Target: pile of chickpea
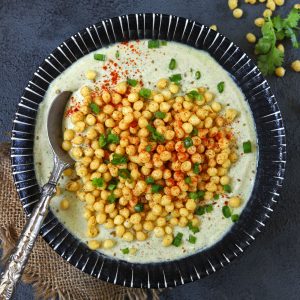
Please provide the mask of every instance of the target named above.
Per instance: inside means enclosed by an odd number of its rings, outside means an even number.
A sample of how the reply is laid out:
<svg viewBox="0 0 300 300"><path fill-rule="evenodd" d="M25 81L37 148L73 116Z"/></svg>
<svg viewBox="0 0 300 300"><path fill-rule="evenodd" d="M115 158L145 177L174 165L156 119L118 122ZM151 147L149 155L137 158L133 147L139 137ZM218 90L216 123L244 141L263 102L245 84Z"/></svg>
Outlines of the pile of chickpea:
<svg viewBox="0 0 300 300"><path fill-rule="evenodd" d="M140 96L141 85L129 86L127 82L121 82L113 89L93 90L86 85L79 90L84 99L78 111L70 115L74 128L65 130L62 148L69 153L76 161L74 169L67 169L63 175L71 177L66 186L66 190L76 193L77 197L85 203L84 217L87 221L87 237L92 238L88 243L90 249L111 248L116 244L117 237L128 242L136 240L145 241L153 231L154 236L162 239L162 246L169 246L173 243L175 226L185 227L189 224L200 226L200 218L194 213L198 206L213 199L215 194L224 194L224 185L230 184L231 178L227 175L230 168L238 159L236 141L230 125L238 115L237 111L231 108L223 109L222 105L215 100L215 95L203 86L194 90L201 94L201 99L195 100L180 92L180 85L161 78L147 99ZM108 130L119 137L119 142L110 144L104 148L100 147L98 139L101 134L106 134ZM94 239L100 232L100 225L113 231L113 238L102 241ZM147 125L151 125L165 139L162 143L152 140ZM126 163L115 165L111 163L114 153L128 158ZM163 189L153 193L151 185L145 182L149 176ZM189 192L205 191L203 199L197 200L189 198ZM130 174L129 179L118 176L119 169L127 169ZM241 200L237 197L233 197L229 203L232 207L239 207ZM114 191L108 190L109 182L116 177L118 182ZM92 183L95 178L102 178L104 182L103 187L97 187ZM70 204L67 198L61 202L61 209L67 209ZM91 103L95 104L101 109L97 114L91 110ZM191 137L192 145L186 146L183 140L187 137ZM110 204L108 199L112 193L117 200ZM156 111L164 113L162 118L155 118ZM142 209L136 209L137 204L142 204ZM187 184L186 177L190 178ZM194 169L196 164L198 172Z"/></svg>

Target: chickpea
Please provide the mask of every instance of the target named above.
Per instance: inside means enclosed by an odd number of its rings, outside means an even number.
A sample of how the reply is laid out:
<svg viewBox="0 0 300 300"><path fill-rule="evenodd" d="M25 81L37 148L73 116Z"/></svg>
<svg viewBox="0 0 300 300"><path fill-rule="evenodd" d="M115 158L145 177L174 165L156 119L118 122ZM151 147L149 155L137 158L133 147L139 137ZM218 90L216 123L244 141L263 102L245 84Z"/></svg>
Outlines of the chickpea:
<svg viewBox="0 0 300 300"><path fill-rule="evenodd" d="M159 104L157 102L151 101L148 108L150 112L154 113L155 112L159 110Z"/></svg>
<svg viewBox="0 0 300 300"><path fill-rule="evenodd" d="M70 141L65 141L67 140L63 141L62 145L62 149L66 151L70 151L72 147L72 145ZM73 149L75 149L74 147Z"/></svg>
<svg viewBox="0 0 300 300"><path fill-rule="evenodd" d="M173 241L173 235L169 234L165 235L162 242L163 246L164 246L166 247L171 245Z"/></svg>
<svg viewBox="0 0 300 300"><path fill-rule="evenodd" d="M169 85L169 91L173 94L174 94L178 93L180 89L179 85L172 83Z"/></svg>
<svg viewBox="0 0 300 300"><path fill-rule="evenodd" d="M237 196L235 197L231 197L228 202L228 205L233 208L238 208L241 204L241 198Z"/></svg>
<svg viewBox="0 0 300 300"><path fill-rule="evenodd" d="M238 19L242 17L243 15L243 10L239 8L235 8L233 11L233 16Z"/></svg>
<svg viewBox="0 0 300 300"><path fill-rule="evenodd" d="M153 229L154 233L155 236L159 238L163 237L165 234L164 228L160 227L156 226L158 227L156 227Z"/></svg>
<svg viewBox="0 0 300 300"><path fill-rule="evenodd" d="M233 9L237 8L238 4L238 0L228 0L228 5L230 9L231 10L235 10Z"/></svg>
<svg viewBox="0 0 300 300"><path fill-rule="evenodd" d="M139 241L143 241L147 239L147 234L142 231L137 231L136 234L136 239Z"/></svg>
<svg viewBox="0 0 300 300"><path fill-rule="evenodd" d="M254 20L254 24L258 27L262 27L263 26L265 22L264 18L257 18Z"/></svg>
<svg viewBox="0 0 300 300"><path fill-rule="evenodd" d="M300 60L294 60L296 61L292 62L291 67L295 72L300 72Z"/></svg>
<svg viewBox="0 0 300 300"><path fill-rule="evenodd" d="M211 29L215 31L217 31L217 25L214 24L210 26L210 30Z"/></svg>
<svg viewBox="0 0 300 300"><path fill-rule="evenodd" d="M122 237L125 241L130 242L134 240L134 236L130 231L126 231L123 235Z"/></svg>
<svg viewBox="0 0 300 300"><path fill-rule="evenodd" d="M159 80L156 85L158 89L162 89L166 88L168 84L168 80L163 78Z"/></svg>
<svg viewBox="0 0 300 300"><path fill-rule="evenodd" d="M89 80L95 80L96 76L97 76L97 72L93 70L89 70L85 73L85 77Z"/></svg>
<svg viewBox="0 0 300 300"><path fill-rule="evenodd" d="M275 73L277 77L283 77L285 74L286 70L282 67L278 67L275 69Z"/></svg>
<svg viewBox="0 0 300 300"><path fill-rule="evenodd" d="M193 127L192 124L188 123L184 123L182 126L182 127L186 134L187 133L188 134L192 132L193 131Z"/></svg>
<svg viewBox="0 0 300 300"><path fill-rule="evenodd" d="M171 108L171 105L170 104L166 102L162 102L161 104L160 102L160 111L163 112L167 113Z"/></svg>
<svg viewBox="0 0 300 300"><path fill-rule="evenodd" d="M89 96L91 92L91 89L87 86L83 86L80 91L81 95L85 97L85 96Z"/></svg>
<svg viewBox="0 0 300 300"><path fill-rule="evenodd" d="M110 239L107 239L103 241L103 248L106 249L110 249L114 247L115 245L115 241Z"/></svg>
<svg viewBox="0 0 300 300"><path fill-rule="evenodd" d="M70 203L69 199L65 198L60 202L60 207L62 210L66 210L70 207Z"/></svg>
<svg viewBox="0 0 300 300"><path fill-rule="evenodd" d="M100 248L101 244L99 241L95 240L92 240L88 241L88 246L91 250L95 250L99 248Z"/></svg>
<svg viewBox="0 0 300 300"><path fill-rule="evenodd" d="M276 9L276 5L274 1L267 1L266 7L270 9L272 11L274 11Z"/></svg>

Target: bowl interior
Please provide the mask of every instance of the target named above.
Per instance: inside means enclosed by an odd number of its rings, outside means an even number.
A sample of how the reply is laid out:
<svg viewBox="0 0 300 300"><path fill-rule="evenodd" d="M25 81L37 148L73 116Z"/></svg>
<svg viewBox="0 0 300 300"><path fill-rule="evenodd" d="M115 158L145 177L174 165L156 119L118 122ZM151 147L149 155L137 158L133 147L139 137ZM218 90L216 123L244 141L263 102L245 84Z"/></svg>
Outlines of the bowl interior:
<svg viewBox="0 0 300 300"><path fill-rule="evenodd" d="M224 36L194 21L183 18L161 14L146 13L127 15L104 20L77 33L58 46L42 63L26 87L20 100L13 124L11 157L14 180L21 201L26 213L30 214L40 195L40 190L35 177L33 154L34 133L35 123L38 107L51 81L77 60L90 52L117 42L139 39L157 39L175 41L206 51L226 70L230 73L245 95L253 115L257 132L258 156L258 168L252 195L239 220L225 236L222 240L209 248L185 258L168 262L136 264L114 259L97 252L89 250L87 246L67 231L50 211L41 230L41 235L57 253L77 268L93 276L112 283L133 287L159 288L179 285L207 276L229 263L242 252L254 239L264 226L277 201L284 176L286 156L285 132L280 110L267 82L255 65L243 51Z"/></svg>

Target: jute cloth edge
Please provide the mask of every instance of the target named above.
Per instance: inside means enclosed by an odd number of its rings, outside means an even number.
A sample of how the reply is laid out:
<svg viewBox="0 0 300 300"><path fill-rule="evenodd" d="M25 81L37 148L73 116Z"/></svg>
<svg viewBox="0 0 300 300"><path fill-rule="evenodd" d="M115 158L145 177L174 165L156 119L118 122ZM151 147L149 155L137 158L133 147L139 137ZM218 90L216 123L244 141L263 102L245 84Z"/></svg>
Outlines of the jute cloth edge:
<svg viewBox="0 0 300 300"><path fill-rule="evenodd" d="M65 261L39 236L22 277L22 281L33 286L36 299L74 299L79 300L114 299L118 300L125 299L148 299L149 297L153 299L159 299L159 290L134 289L115 285L101 281L80 271ZM26 218L16 192L11 172L8 142L0 145L0 246L2 252L1 264L3 265L8 258L10 253L14 246L21 231L25 224Z"/></svg>

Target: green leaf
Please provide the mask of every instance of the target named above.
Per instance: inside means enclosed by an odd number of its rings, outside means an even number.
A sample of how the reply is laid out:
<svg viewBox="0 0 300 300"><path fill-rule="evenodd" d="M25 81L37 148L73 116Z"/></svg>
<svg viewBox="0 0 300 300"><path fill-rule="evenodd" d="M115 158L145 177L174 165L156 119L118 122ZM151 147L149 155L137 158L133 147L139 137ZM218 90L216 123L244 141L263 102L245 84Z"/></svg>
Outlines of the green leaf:
<svg viewBox="0 0 300 300"><path fill-rule="evenodd" d="M194 234L200 231L199 228L200 227L194 226L193 226L191 221L189 221L188 224L189 230L191 230Z"/></svg>
<svg viewBox="0 0 300 300"><path fill-rule="evenodd" d="M251 142L249 141L245 141L247 142L243 142L243 152L246 153L251 153L251 147L252 149L251 144Z"/></svg>
<svg viewBox="0 0 300 300"><path fill-rule="evenodd" d="M273 47L271 51L267 54L261 55L258 57L258 66L263 75L269 75L273 74L276 68L277 67L281 66L283 62L283 58L284 54L279 50L275 47Z"/></svg>
<svg viewBox="0 0 300 300"><path fill-rule="evenodd" d="M183 143L185 148L189 148L189 147L193 146L193 141L191 137L186 137L185 139L184 137Z"/></svg>
<svg viewBox="0 0 300 300"><path fill-rule="evenodd" d="M119 144L120 140L119 136L115 134L111 133L109 133L107 137L107 143L112 144Z"/></svg>
<svg viewBox="0 0 300 300"><path fill-rule="evenodd" d="M205 206L205 209L206 213L209 213L213 211L213 205L211 204L209 204Z"/></svg>
<svg viewBox="0 0 300 300"><path fill-rule="evenodd" d="M176 67L176 61L173 57L170 61L169 65L169 69L172 70L174 70Z"/></svg>
<svg viewBox="0 0 300 300"><path fill-rule="evenodd" d="M175 237L172 243L172 245L177 246L175 247L179 247L181 245L182 241L182 239L183 235L180 231Z"/></svg>
<svg viewBox="0 0 300 300"><path fill-rule="evenodd" d="M115 57L118 58L120 57L120 52L117 50L115 54Z"/></svg>
<svg viewBox="0 0 300 300"><path fill-rule="evenodd" d="M177 83L182 80L182 78L181 74L174 74L168 78L171 80L169 81Z"/></svg>
<svg viewBox="0 0 300 300"><path fill-rule="evenodd" d="M193 167L193 171L195 174L199 174L200 172L200 171L199 167L200 163L195 163Z"/></svg>
<svg viewBox="0 0 300 300"><path fill-rule="evenodd" d="M223 206L222 208L222 212L225 218L227 218L231 217L231 211L229 207L227 206Z"/></svg>
<svg viewBox="0 0 300 300"><path fill-rule="evenodd" d="M197 128L193 128L193 129L190 135L193 136L197 136L199 131Z"/></svg>
<svg viewBox="0 0 300 300"><path fill-rule="evenodd" d="M127 163L128 160L127 157L120 154L114 153L113 155L113 159L111 161L112 164L115 165L123 164Z"/></svg>
<svg viewBox="0 0 300 300"><path fill-rule="evenodd" d="M139 203L134 206L134 210L137 212L142 212L144 209L144 204L143 203Z"/></svg>
<svg viewBox="0 0 300 300"><path fill-rule="evenodd" d="M139 93L140 96L147 99L148 98L151 96L151 91L150 89L142 88Z"/></svg>
<svg viewBox="0 0 300 300"><path fill-rule="evenodd" d="M165 139L163 135L157 132L157 131L153 126L149 125L146 126L146 127L151 134L151 138L152 140L160 143L164 143L165 141Z"/></svg>
<svg viewBox="0 0 300 300"><path fill-rule="evenodd" d="M126 179L130 178L130 171L127 169L119 169L118 171L118 175L123 178Z"/></svg>
<svg viewBox="0 0 300 300"><path fill-rule="evenodd" d="M158 112L155 112L154 116L159 119L164 119L166 117L166 113L164 112L156 111Z"/></svg>
<svg viewBox="0 0 300 300"><path fill-rule="evenodd" d="M193 100L195 100L199 101L203 100L203 95L201 95L198 91L194 90L193 90L189 92L188 91L187 96Z"/></svg>
<svg viewBox="0 0 300 300"><path fill-rule="evenodd" d="M110 194L107 199L107 201L111 204L116 202L117 200L116 196L114 194Z"/></svg>
<svg viewBox="0 0 300 300"><path fill-rule="evenodd" d="M125 254L129 254L129 248L123 248L125 249L121 249L122 253Z"/></svg>
<svg viewBox="0 0 300 300"><path fill-rule="evenodd" d="M230 185L224 185L223 188L225 192L230 193L231 193L232 189Z"/></svg>
<svg viewBox="0 0 300 300"><path fill-rule="evenodd" d="M293 8L290 12L285 20L285 24L292 28L296 28L298 25L299 20L300 22L300 10L295 8Z"/></svg>
<svg viewBox="0 0 300 300"><path fill-rule="evenodd" d="M223 93L225 86L225 82L223 81L218 83L217 88L219 92L219 93Z"/></svg>
<svg viewBox="0 0 300 300"><path fill-rule="evenodd" d="M154 184L155 182L153 178L153 177L150 176L146 178L145 182L148 184Z"/></svg>
<svg viewBox="0 0 300 300"><path fill-rule="evenodd" d="M130 86L135 87L137 85L138 81L134 79L129 79L128 77L127 82Z"/></svg>
<svg viewBox="0 0 300 300"><path fill-rule="evenodd" d="M100 108L96 103L92 103L89 105L91 109L94 114L99 114L100 112Z"/></svg>
<svg viewBox="0 0 300 300"><path fill-rule="evenodd" d="M100 61L105 61L106 59L106 55L102 54L94 54L94 59Z"/></svg>
<svg viewBox="0 0 300 300"><path fill-rule="evenodd" d="M195 77L198 81L201 77L201 72L200 71L196 71L195 76Z"/></svg>
<svg viewBox="0 0 300 300"><path fill-rule="evenodd" d="M191 244L195 244L196 243L196 239L197 239L195 236L191 235L189 235L189 239L188 240Z"/></svg>
<svg viewBox="0 0 300 300"><path fill-rule="evenodd" d="M215 194L214 197L215 200L218 200L220 196L218 195L220 194Z"/></svg>
<svg viewBox="0 0 300 300"><path fill-rule="evenodd" d="M203 206L198 206L195 211L195 214L200 216L205 214L205 207Z"/></svg>
<svg viewBox="0 0 300 300"><path fill-rule="evenodd" d="M93 178L92 181L92 185L96 187L103 187L104 183L104 179L102 178Z"/></svg>
<svg viewBox="0 0 300 300"><path fill-rule="evenodd" d="M151 189L152 193L157 193L163 190L163 186L157 184L153 184Z"/></svg>
<svg viewBox="0 0 300 300"><path fill-rule="evenodd" d="M159 48L160 44L159 40L149 40L148 43L148 48L151 49L155 48Z"/></svg>
<svg viewBox="0 0 300 300"><path fill-rule="evenodd" d="M190 184L192 182L191 177L186 177L184 180L186 184Z"/></svg>
<svg viewBox="0 0 300 300"><path fill-rule="evenodd" d="M104 134L101 134L98 140L98 145L99 143L100 148L104 148L107 144L107 140Z"/></svg>
<svg viewBox="0 0 300 300"><path fill-rule="evenodd" d="M119 182L116 178L113 178L108 184L108 190L112 191L117 188L117 186Z"/></svg>
<svg viewBox="0 0 300 300"><path fill-rule="evenodd" d="M233 223L234 221L234 223L238 221L239 219L239 215L238 214L235 214L231 215L231 219Z"/></svg>
<svg viewBox="0 0 300 300"><path fill-rule="evenodd" d="M145 148L145 149L147 152L151 152L152 148L151 145L147 145Z"/></svg>

